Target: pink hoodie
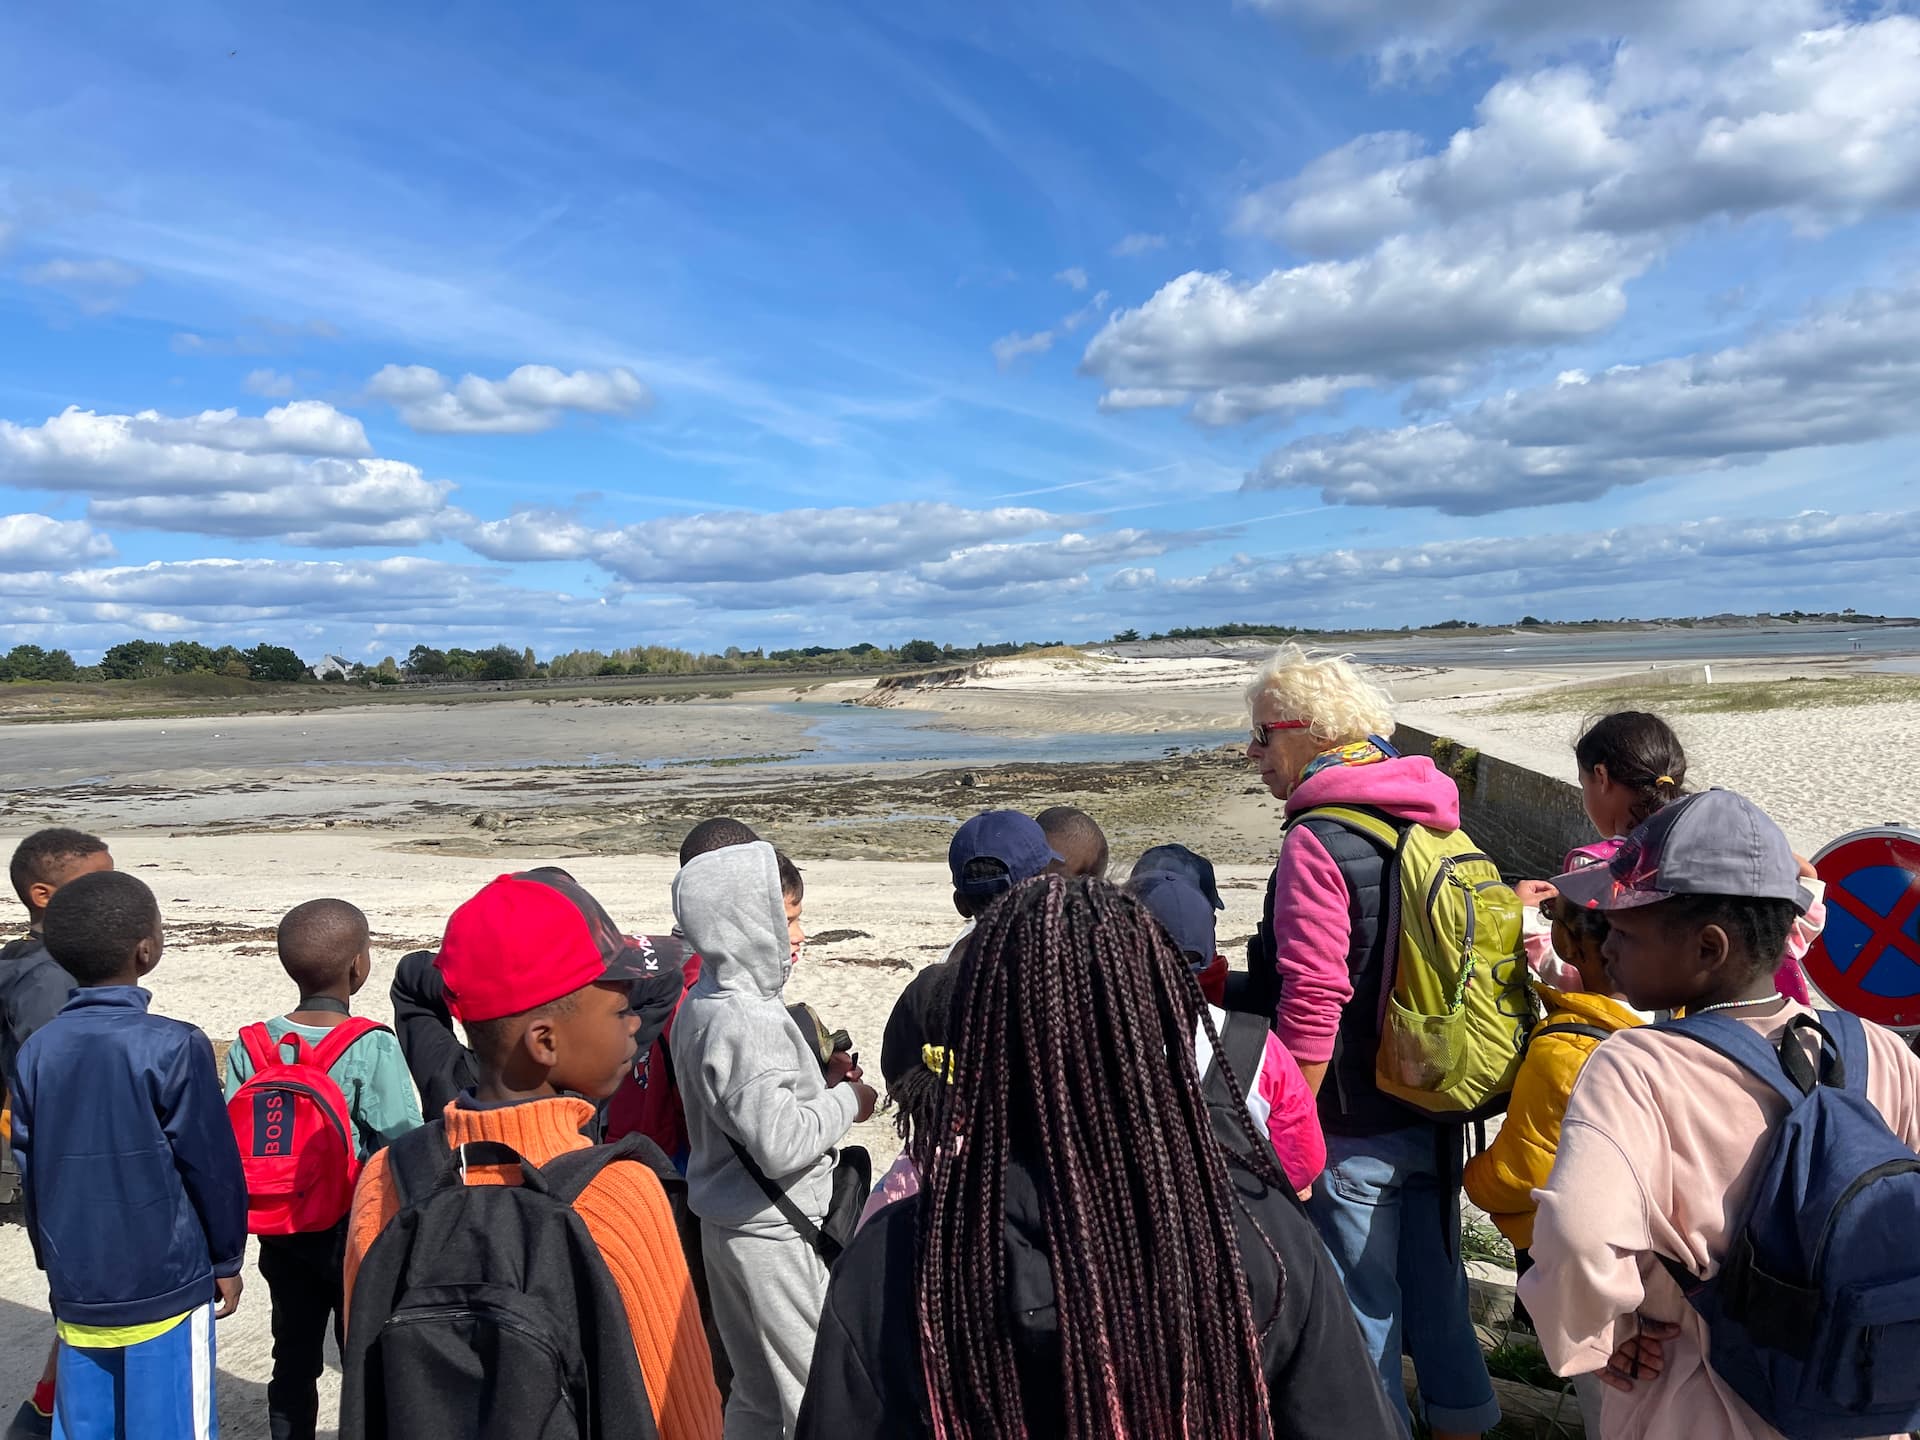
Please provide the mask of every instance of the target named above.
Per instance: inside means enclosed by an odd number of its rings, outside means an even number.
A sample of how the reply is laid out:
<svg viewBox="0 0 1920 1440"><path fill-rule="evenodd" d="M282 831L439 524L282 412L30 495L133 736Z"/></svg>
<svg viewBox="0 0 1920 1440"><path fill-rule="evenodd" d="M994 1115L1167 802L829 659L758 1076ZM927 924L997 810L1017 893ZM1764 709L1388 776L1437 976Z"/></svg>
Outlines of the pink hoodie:
<svg viewBox="0 0 1920 1440"><path fill-rule="evenodd" d="M1353 996L1348 964L1351 930L1348 892L1335 862L1312 831L1298 826L1288 832L1279 856L1273 922L1278 967L1286 996L1274 1028L1285 1049L1302 1065L1329 1061L1342 1009ZM1404 757L1362 766L1332 766L1302 783L1286 804L1289 817L1326 805L1356 805L1374 808L1406 820L1450 830L1459 827L1458 787L1425 757Z"/></svg>

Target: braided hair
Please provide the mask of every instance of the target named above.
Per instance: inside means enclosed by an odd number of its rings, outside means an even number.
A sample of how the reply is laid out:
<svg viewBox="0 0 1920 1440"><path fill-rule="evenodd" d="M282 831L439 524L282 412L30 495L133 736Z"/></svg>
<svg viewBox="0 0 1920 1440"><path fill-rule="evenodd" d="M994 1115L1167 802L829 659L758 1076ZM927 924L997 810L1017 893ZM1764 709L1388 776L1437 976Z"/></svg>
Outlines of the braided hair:
<svg viewBox="0 0 1920 1440"><path fill-rule="evenodd" d="M1688 761L1679 737L1665 720L1648 712L1625 711L1608 714L1593 722L1575 743L1576 763L1583 774L1589 774L1603 764L1610 779L1634 795L1629 818L1634 827L1684 795Z"/></svg>
<svg viewBox="0 0 1920 1440"><path fill-rule="evenodd" d="M1029 1435L1007 1301L1006 1170L1015 1161L1036 1173L1059 1318L1059 1401L1068 1440L1167 1440L1206 1435L1260 1437L1272 1434L1261 1341L1280 1305L1260 1322L1253 1316L1239 1247L1235 1190L1213 1131L1194 1056L1195 1025L1203 1023L1223 1064L1217 1035L1187 964L1142 904L1101 880L1047 876L1022 885L987 911L960 962L952 1008L954 1069L944 1131L957 1142L935 1148L924 1189L917 1276L922 1362L936 1437L1011 1440ZM1272 1187L1290 1188L1242 1109L1251 1169ZM1285 1266L1267 1241L1284 1287Z"/></svg>

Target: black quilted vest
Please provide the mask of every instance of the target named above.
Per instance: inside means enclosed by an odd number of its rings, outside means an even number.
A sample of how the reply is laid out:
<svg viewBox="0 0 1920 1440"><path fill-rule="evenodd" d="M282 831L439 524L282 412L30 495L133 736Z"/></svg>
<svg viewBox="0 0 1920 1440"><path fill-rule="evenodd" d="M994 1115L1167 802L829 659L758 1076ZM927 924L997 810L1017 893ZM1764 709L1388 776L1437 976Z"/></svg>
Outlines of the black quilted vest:
<svg viewBox="0 0 1920 1440"><path fill-rule="evenodd" d="M1323 1130L1338 1135L1371 1135L1404 1128L1423 1118L1378 1091L1374 1077L1388 942L1386 881L1389 857L1377 843L1329 819L1309 817L1296 822L1312 831L1337 865L1348 892L1352 939L1347 960L1353 991L1339 1020L1327 1075L1319 1091L1318 1106ZM1231 1006L1274 1014L1285 1007L1284 981L1278 970L1272 924L1278 868L1269 881L1259 929L1248 945L1248 986L1243 1002Z"/></svg>

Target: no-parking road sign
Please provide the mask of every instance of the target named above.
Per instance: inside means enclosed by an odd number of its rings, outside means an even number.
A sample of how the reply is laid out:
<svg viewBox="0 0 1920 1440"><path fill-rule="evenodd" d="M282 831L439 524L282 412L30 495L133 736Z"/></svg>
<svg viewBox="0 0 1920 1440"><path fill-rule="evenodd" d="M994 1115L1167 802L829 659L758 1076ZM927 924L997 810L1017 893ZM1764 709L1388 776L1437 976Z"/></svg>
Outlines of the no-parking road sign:
<svg viewBox="0 0 1920 1440"><path fill-rule="evenodd" d="M1909 1033L1920 1031L1920 831L1893 825L1853 832L1830 843L1813 860L1825 888L1827 915L1824 931L1804 959L1809 982L1830 1002L1866 1019Z"/></svg>

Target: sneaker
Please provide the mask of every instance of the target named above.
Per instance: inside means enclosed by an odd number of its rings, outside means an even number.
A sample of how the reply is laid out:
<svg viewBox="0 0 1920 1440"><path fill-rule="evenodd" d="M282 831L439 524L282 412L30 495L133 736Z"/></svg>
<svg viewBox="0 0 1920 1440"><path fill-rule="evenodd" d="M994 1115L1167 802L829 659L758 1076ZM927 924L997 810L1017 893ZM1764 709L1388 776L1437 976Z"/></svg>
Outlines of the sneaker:
<svg viewBox="0 0 1920 1440"><path fill-rule="evenodd" d="M6 1433L5 1440L35 1440L39 1437L51 1437L53 1428L51 1415L42 1415L29 1400L22 1402Z"/></svg>

